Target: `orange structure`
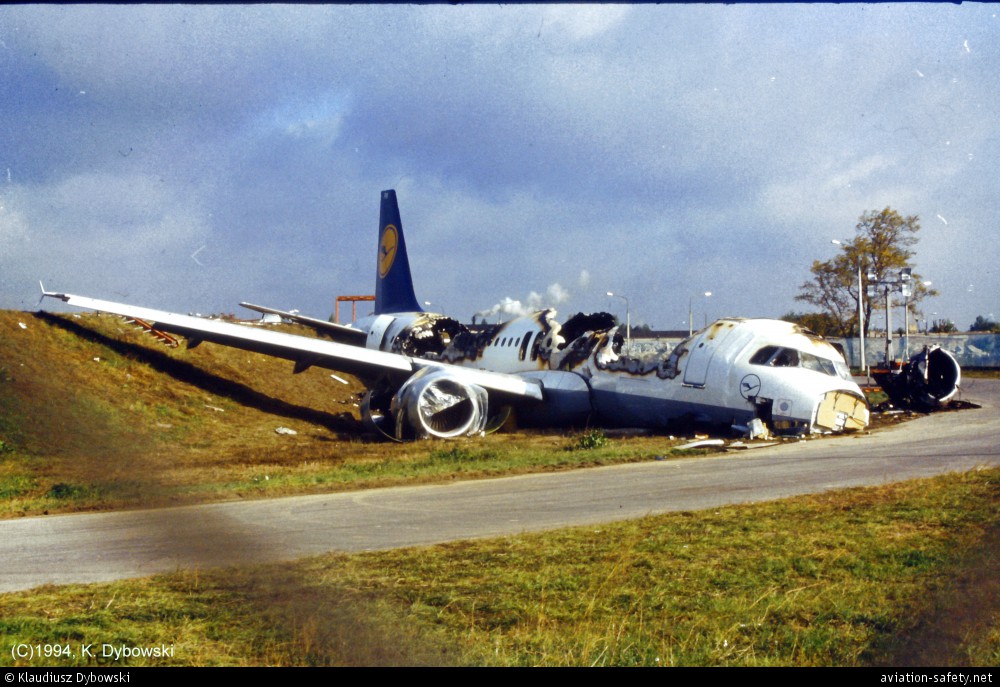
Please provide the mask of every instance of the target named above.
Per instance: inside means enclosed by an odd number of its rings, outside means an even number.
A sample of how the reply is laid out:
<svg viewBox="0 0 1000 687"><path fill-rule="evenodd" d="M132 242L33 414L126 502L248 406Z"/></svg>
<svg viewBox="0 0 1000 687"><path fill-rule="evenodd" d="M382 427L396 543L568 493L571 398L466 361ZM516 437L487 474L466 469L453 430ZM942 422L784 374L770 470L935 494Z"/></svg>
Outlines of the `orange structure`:
<svg viewBox="0 0 1000 687"><path fill-rule="evenodd" d="M334 320L336 323L340 323L339 314L339 304L342 302L352 302L352 322L356 320L356 303L359 301L375 301L375 295L344 295L336 297Z"/></svg>

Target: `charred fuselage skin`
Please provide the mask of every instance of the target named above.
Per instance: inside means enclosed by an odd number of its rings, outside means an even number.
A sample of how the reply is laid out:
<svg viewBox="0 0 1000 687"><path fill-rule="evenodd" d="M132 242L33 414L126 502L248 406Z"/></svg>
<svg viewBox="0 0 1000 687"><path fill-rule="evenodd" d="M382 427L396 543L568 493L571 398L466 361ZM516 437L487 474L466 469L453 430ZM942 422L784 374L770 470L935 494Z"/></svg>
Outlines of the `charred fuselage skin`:
<svg viewBox="0 0 1000 687"><path fill-rule="evenodd" d="M539 380L545 388L550 408L523 408L518 419L523 424L561 424L587 422L610 426L637 426L663 428L685 425L747 425L756 418L764 421L774 432L794 434L862 429L868 423L868 408L861 391L850 378L842 356L826 340L795 324L770 320L726 319L716 322L678 344L669 352L632 356L623 353L623 340L614 317L607 313L576 314L560 325L551 308L498 325L465 326L450 318L422 313L404 314L384 328L385 336L371 344L396 352L454 365L521 375Z"/></svg>

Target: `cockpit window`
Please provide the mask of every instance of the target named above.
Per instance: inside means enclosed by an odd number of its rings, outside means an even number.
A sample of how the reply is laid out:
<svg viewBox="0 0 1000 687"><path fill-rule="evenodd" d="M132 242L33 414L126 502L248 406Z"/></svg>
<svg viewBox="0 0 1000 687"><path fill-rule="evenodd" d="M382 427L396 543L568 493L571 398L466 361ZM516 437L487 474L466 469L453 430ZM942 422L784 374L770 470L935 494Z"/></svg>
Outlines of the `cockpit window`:
<svg viewBox="0 0 1000 687"><path fill-rule="evenodd" d="M839 377L843 379L850 379L850 372L845 364L794 349L775 346L765 346L757 351L750 359L751 364L775 367L800 367L831 376Z"/></svg>
<svg viewBox="0 0 1000 687"><path fill-rule="evenodd" d="M795 367L799 366L800 359L799 352L794 349L782 348L775 354L769 362L770 365L776 367Z"/></svg>
<svg viewBox="0 0 1000 687"><path fill-rule="evenodd" d="M832 376L838 376L832 361L820 358L814 355L803 353L801 355L801 364L804 368L823 373Z"/></svg>
<svg viewBox="0 0 1000 687"><path fill-rule="evenodd" d="M751 357L750 362L751 364L760 365L765 365L779 348L775 346L765 346L759 350Z"/></svg>

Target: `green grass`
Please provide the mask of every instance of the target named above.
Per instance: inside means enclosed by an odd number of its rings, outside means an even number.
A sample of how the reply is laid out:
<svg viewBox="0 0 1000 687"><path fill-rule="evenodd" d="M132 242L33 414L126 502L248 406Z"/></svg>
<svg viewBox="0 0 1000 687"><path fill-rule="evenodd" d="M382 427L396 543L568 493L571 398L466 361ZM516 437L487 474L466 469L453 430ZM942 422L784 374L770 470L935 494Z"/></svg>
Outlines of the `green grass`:
<svg viewBox="0 0 1000 687"><path fill-rule="evenodd" d="M174 656L161 660L130 660L127 665L468 665L901 666L929 658L933 665L992 666L1000 661L996 567L1000 536L1000 470L992 469L874 488L856 489L767 503L657 516L621 523L415 549L319 557L292 564L211 572L190 572L112 584L50 588L0 596L0 645L60 643L174 645ZM77 658L30 662L34 665L102 664Z"/></svg>

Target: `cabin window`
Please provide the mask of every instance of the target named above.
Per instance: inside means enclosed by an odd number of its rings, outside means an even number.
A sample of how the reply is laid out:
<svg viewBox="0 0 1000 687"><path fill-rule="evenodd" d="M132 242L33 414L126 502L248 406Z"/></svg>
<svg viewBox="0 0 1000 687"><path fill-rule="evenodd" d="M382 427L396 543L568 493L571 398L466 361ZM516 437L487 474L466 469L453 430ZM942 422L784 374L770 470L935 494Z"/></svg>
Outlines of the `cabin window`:
<svg viewBox="0 0 1000 687"><path fill-rule="evenodd" d="M524 336L520 344L519 355L519 360L524 361L526 357L529 343L532 337L530 331L524 335Z"/></svg>

